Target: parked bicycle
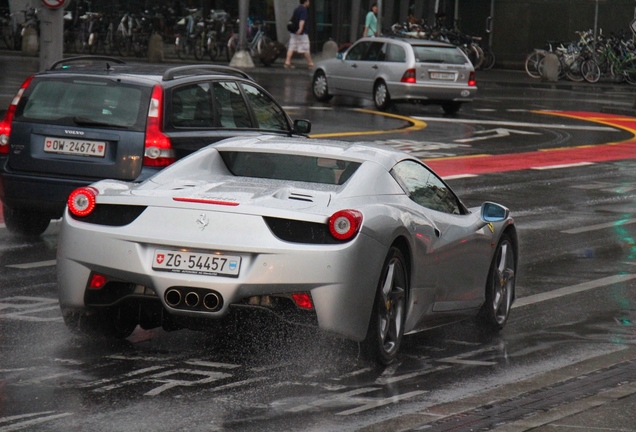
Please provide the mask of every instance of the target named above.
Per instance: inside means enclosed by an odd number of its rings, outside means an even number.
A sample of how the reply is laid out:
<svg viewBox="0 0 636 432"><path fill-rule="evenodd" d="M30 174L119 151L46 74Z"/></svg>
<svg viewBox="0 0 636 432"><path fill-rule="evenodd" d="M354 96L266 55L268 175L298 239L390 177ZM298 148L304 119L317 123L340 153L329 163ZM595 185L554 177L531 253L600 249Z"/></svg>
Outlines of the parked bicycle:
<svg viewBox="0 0 636 432"><path fill-rule="evenodd" d="M265 49L272 40L265 34L264 24L259 23L255 25L248 17L248 30L247 49L252 57L260 57L263 53ZM231 59L239 48L239 34L236 33L228 40L227 45L228 59ZM253 33L253 36L249 36ZM256 30L254 34L254 29Z"/></svg>

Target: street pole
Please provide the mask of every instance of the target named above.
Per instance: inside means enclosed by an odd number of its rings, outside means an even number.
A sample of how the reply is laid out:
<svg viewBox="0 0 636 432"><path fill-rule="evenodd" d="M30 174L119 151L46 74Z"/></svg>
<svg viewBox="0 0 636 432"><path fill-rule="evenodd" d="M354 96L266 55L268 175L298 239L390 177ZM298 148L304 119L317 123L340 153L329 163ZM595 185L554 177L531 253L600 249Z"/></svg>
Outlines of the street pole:
<svg viewBox="0 0 636 432"><path fill-rule="evenodd" d="M382 33L382 13L383 15L382 1L380 0L377 3L378 8L377 21L377 25L376 32L375 36L380 36Z"/></svg>
<svg viewBox="0 0 636 432"><path fill-rule="evenodd" d="M250 54L247 50L246 33L247 27L246 29L249 6L249 0L239 0L239 48L232 58L229 65L233 67L246 68L254 68L255 66Z"/></svg>

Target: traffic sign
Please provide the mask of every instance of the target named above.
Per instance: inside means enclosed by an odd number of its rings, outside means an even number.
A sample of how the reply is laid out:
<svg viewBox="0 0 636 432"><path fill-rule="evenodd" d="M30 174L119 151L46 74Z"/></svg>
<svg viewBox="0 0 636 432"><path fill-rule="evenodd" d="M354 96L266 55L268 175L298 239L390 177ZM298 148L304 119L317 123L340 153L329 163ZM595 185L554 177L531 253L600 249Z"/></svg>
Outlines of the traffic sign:
<svg viewBox="0 0 636 432"><path fill-rule="evenodd" d="M42 4L46 7L50 9L57 9L64 6L67 1L68 0L42 0Z"/></svg>

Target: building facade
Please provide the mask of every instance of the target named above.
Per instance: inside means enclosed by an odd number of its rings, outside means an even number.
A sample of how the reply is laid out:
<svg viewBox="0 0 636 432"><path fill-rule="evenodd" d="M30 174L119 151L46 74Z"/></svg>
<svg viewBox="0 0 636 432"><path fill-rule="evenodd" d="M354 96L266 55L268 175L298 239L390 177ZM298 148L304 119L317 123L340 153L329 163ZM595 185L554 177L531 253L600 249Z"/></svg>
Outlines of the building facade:
<svg viewBox="0 0 636 432"><path fill-rule="evenodd" d="M380 0L380 23L385 30L394 23L405 21L409 15L432 25L438 13L445 13L449 26L455 26L465 33L482 37L482 44L490 44L496 55L498 65L512 67L521 65L527 54L534 48L544 48L547 41L568 41L577 39L576 31L595 29L606 34L624 32L631 34L630 23L635 19L636 5L635 0ZM329 39L340 45L353 42L361 36L364 24L364 18L374 0L310 0L310 38L313 52L319 52ZM237 18L239 0L89 0L90 6L94 11L140 11L158 5L169 5L175 10L191 7L224 10ZM265 22L270 36L283 42L288 40L286 24L294 8L300 3L296 0L249 0L249 15L255 20ZM12 10L21 10L30 6L42 8L42 0L7 0ZM68 7L72 8L74 3L81 0L72 0Z"/></svg>

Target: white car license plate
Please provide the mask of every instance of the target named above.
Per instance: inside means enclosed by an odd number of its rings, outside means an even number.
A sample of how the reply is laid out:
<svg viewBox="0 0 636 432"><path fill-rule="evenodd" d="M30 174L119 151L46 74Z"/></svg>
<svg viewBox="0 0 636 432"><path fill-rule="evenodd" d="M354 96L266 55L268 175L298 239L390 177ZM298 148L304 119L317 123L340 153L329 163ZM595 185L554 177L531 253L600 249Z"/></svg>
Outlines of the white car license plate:
<svg viewBox="0 0 636 432"><path fill-rule="evenodd" d="M439 80L454 81L455 79L456 74L455 73L445 72L430 72L430 78L434 80Z"/></svg>
<svg viewBox="0 0 636 432"><path fill-rule="evenodd" d="M44 152L65 154L100 157L104 157L106 150L107 142L80 140L82 139L71 139L46 137L44 143Z"/></svg>
<svg viewBox="0 0 636 432"><path fill-rule="evenodd" d="M157 249L154 254L152 266L154 270L167 271L178 273L198 274L232 276L238 276L240 267L241 259L239 256L235 256L220 254L167 250Z"/></svg>

